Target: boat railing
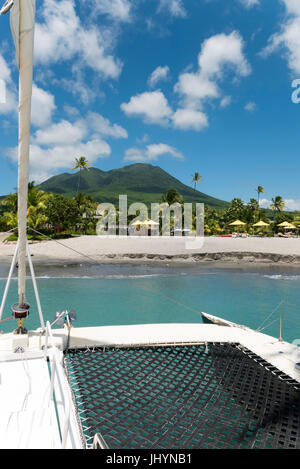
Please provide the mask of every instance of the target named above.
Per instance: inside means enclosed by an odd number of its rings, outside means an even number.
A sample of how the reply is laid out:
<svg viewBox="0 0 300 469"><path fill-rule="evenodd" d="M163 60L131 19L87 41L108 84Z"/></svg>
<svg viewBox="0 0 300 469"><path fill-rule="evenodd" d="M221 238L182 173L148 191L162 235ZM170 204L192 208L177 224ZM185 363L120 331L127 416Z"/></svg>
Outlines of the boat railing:
<svg viewBox="0 0 300 469"><path fill-rule="evenodd" d="M45 352L48 359L49 357L51 374L50 388L49 405L51 401L55 405L56 403L59 423L61 433L62 449L66 448L68 437L71 431L70 419L71 401L71 396L69 390L65 384L66 378L65 378L62 364L58 354L59 352L55 344L53 335L50 323L47 321L46 325L45 348ZM49 344L51 348L48 347Z"/></svg>

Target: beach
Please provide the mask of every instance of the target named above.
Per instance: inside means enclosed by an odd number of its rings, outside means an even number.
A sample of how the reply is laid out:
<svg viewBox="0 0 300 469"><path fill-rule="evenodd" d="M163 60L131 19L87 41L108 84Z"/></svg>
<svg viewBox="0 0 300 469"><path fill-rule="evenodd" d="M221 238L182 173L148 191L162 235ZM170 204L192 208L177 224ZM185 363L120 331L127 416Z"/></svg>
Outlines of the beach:
<svg viewBox="0 0 300 469"><path fill-rule="evenodd" d="M243 263L279 264L300 265L300 238L260 238L256 237L238 238L207 237L203 240L187 237L112 237L82 236L58 241L50 240L30 243L30 250L35 264L43 265L52 264L56 265L88 263L93 264L151 263L160 262L177 263L181 262L193 264L202 262ZM6 243L2 241L8 236L0 233L0 265L10 264L16 246L15 243Z"/></svg>

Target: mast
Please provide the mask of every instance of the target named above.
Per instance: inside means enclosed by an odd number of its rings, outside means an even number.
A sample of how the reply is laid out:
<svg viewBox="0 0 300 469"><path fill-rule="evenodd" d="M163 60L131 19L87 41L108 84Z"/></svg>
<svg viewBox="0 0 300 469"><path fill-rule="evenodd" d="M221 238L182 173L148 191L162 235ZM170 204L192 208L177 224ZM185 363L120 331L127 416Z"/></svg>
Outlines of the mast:
<svg viewBox="0 0 300 469"><path fill-rule="evenodd" d="M35 0L18 0L13 8L17 8L17 3L19 3L19 32L17 54L19 69L19 156L18 163L19 167L18 174L18 232L19 236L18 271L18 286L19 304L22 305L26 303L26 254L27 232L27 219L29 164L30 138L31 107L32 93L33 69L34 33L35 4ZM12 11L11 21L13 17L14 12Z"/></svg>
<svg viewBox="0 0 300 469"><path fill-rule="evenodd" d="M15 42L17 62L19 70L19 136L18 159L18 255L18 303L12 307L15 318L18 320L18 326L17 333L26 333L26 329L23 328L24 320L29 314L29 306L26 302L26 266L27 244L27 220L28 198L29 161L30 145L30 136L32 89L33 75L34 41L35 11L35 0L6 0L0 12L0 14L4 14L10 11L10 25L12 34Z"/></svg>
<svg viewBox="0 0 300 469"><path fill-rule="evenodd" d="M19 241L18 264L18 293L20 306L26 304L26 254L27 232L27 219L29 164L30 138L31 108L32 92L33 70L34 40L35 8L35 0L15 0L11 10L10 22L16 48L16 52L19 71L19 141L18 164L18 229Z"/></svg>

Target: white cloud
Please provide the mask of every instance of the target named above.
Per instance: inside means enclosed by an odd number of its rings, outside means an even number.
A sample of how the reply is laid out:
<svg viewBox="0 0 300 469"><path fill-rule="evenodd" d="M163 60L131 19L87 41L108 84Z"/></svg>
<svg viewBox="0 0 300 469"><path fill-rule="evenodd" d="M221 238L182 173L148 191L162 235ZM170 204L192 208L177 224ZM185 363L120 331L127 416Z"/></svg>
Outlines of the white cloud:
<svg viewBox="0 0 300 469"><path fill-rule="evenodd" d="M95 3L93 7L98 13L102 14L107 15L112 19L116 21L123 22L127 22L131 20L131 3L127 0L102 0ZM87 1L84 2L87 3Z"/></svg>
<svg viewBox="0 0 300 469"><path fill-rule="evenodd" d="M224 96L224 99L223 97L220 103L220 107L224 108L228 107L231 103L232 101L232 97L230 96Z"/></svg>
<svg viewBox="0 0 300 469"><path fill-rule="evenodd" d="M128 136L128 132L122 127L116 124L111 124L110 121L98 113L90 112L87 117L90 128L102 136L110 137L118 139L122 138L127 140Z"/></svg>
<svg viewBox="0 0 300 469"><path fill-rule="evenodd" d="M290 199L285 199L285 209L289 211L296 211L300 210L300 200Z"/></svg>
<svg viewBox="0 0 300 469"><path fill-rule="evenodd" d="M158 11L164 11L164 10L170 13L172 15L171 16L184 18L187 15L183 5L183 1L181 0L160 0L158 8Z"/></svg>
<svg viewBox="0 0 300 469"><path fill-rule="evenodd" d="M57 123L53 123L41 129L37 130L33 138L34 143L44 146L48 146L68 144L73 144L77 142L80 142L87 138L92 138L88 136L94 133L94 140L100 137L121 138L128 138L128 134L126 130L117 124L111 124L109 120L97 113L89 112L85 119L78 119L73 123L66 120L62 120Z"/></svg>
<svg viewBox="0 0 300 469"><path fill-rule="evenodd" d="M201 74L189 73L184 73L179 76L179 80L175 86L175 91L184 97L191 105L194 100L202 100L206 98L215 98L219 97L220 93L219 89L216 83Z"/></svg>
<svg viewBox="0 0 300 469"><path fill-rule="evenodd" d="M216 76L221 78L225 67L231 67L239 76L247 76L250 72L250 67L243 53L243 41L240 35L237 31L234 31L227 35L223 33L213 36L206 40L202 46L201 52L199 55L198 60L200 71L205 76L211 77Z"/></svg>
<svg viewBox="0 0 300 469"><path fill-rule="evenodd" d="M109 35L107 30L105 36L101 30L92 24L86 30L82 25L79 18L76 14L74 0L61 0L59 3L54 0L45 0L40 11L44 21L42 23L36 22L35 43L35 58L38 63L47 64L73 59L77 57L81 61L81 65L85 65L98 72L104 78L117 78L121 72L122 66L119 60L114 58L110 53L112 43L113 43L112 33Z"/></svg>
<svg viewBox="0 0 300 469"><path fill-rule="evenodd" d="M254 102L251 101L247 103L244 108L245 110L251 112L255 112L257 109L257 104Z"/></svg>
<svg viewBox="0 0 300 469"><path fill-rule="evenodd" d="M75 157L83 155L93 164L98 158L105 158L109 157L111 153L111 149L108 143L102 137L113 138L127 138L128 135L126 130L116 124L111 124L109 120L97 113L89 112L85 119L78 119L73 123L66 120L62 120L57 123L50 123L46 126L37 130L32 138L32 143L30 151L30 162L31 166L30 177L39 183L61 170L67 168L71 168ZM7 150L7 155L12 161L17 161L17 148Z"/></svg>
<svg viewBox="0 0 300 469"><path fill-rule="evenodd" d="M246 8L252 8L252 7L260 4L260 1L258 0L239 0L241 4L242 3Z"/></svg>
<svg viewBox="0 0 300 469"><path fill-rule="evenodd" d="M97 139L82 143L77 142L73 144L54 145L49 148L43 148L42 146L35 144L31 145L30 150L30 179L40 182L54 175L59 171L66 168L72 168L73 164L75 158L84 155L92 164L99 158L106 158L110 156L111 152L111 148L107 143L100 139ZM11 148L6 151L6 156L14 162L17 162L18 156L18 148Z"/></svg>
<svg viewBox="0 0 300 469"><path fill-rule="evenodd" d="M53 113L56 108L54 96L50 93L38 87L37 85L33 84L32 97L32 103L31 120L33 125L37 127L42 127L50 123L52 118Z"/></svg>
<svg viewBox="0 0 300 469"><path fill-rule="evenodd" d="M172 112L167 100L164 95L160 90L150 92L146 92L132 97L128 103L121 103L121 109L129 116L142 116L145 122L149 123L153 123L165 125L169 122Z"/></svg>
<svg viewBox="0 0 300 469"><path fill-rule="evenodd" d="M281 0L281 2L285 4L287 11L290 14L296 15L300 15L300 4L298 0Z"/></svg>
<svg viewBox="0 0 300 469"><path fill-rule="evenodd" d="M0 80L3 80L5 92L5 103L0 101L0 115L5 115L13 113L16 114L17 112L17 96L16 89L11 77L11 71L4 57L0 53Z"/></svg>
<svg viewBox="0 0 300 469"><path fill-rule="evenodd" d="M173 125L175 128L183 130L193 130L200 131L208 126L208 118L204 113L198 110L189 108L180 108L174 112L172 110L169 105L167 100L161 91L156 91L152 92L146 92L131 98L129 103L123 103L120 108L129 116L141 116L144 120L147 123L163 125Z"/></svg>
<svg viewBox="0 0 300 469"><path fill-rule="evenodd" d="M64 107L64 112L70 116L71 117L78 117L80 113L78 109L76 107L65 104Z"/></svg>
<svg viewBox="0 0 300 469"><path fill-rule="evenodd" d="M286 7L287 16L280 28L280 32L276 33L269 38L268 44L261 53L264 58L278 50L283 50L290 69L293 73L300 74L300 4L299 0L280 0Z"/></svg>
<svg viewBox="0 0 300 469"><path fill-rule="evenodd" d="M56 108L54 97L52 94L40 88L34 83L32 90L32 103L31 118L33 126L41 127L51 122L52 115ZM11 76L11 71L3 56L0 55L0 79L5 80L6 90L6 103L0 105L0 114L11 114L17 116L18 110L18 95L17 90Z"/></svg>
<svg viewBox="0 0 300 469"><path fill-rule="evenodd" d="M159 66L154 70L148 80L148 83L150 87L152 87L156 86L159 81L164 81L168 80L169 76L170 70L168 66L164 66L164 67Z"/></svg>
<svg viewBox="0 0 300 469"><path fill-rule="evenodd" d="M196 111L192 109L178 109L174 114L172 118L174 123L174 127L184 130L188 130L192 129L197 131L201 131L203 129L208 126L208 118L204 113L200 111Z"/></svg>
<svg viewBox="0 0 300 469"><path fill-rule="evenodd" d="M1 103L1 100L0 103L0 115L14 114L17 115L18 105L16 93L14 91L11 86L6 86L5 89L5 103Z"/></svg>
<svg viewBox="0 0 300 469"><path fill-rule="evenodd" d="M143 143L147 143L149 141L149 137L148 134L144 134L142 138L138 138L136 139L137 143L141 144Z"/></svg>
<svg viewBox="0 0 300 469"><path fill-rule="evenodd" d="M83 140L87 133L87 129L83 121L78 121L74 124L71 123L65 120L60 121L62 122L52 124L52 125L46 127L46 128L37 130L34 137L34 143L44 146L64 145L65 143L72 144L79 142Z"/></svg>
<svg viewBox="0 0 300 469"><path fill-rule="evenodd" d="M3 56L0 53L0 78L7 82L10 82L11 80L11 72L7 63Z"/></svg>
<svg viewBox="0 0 300 469"><path fill-rule="evenodd" d="M240 76L245 77L251 73L251 68L243 52L244 42L237 30L227 35L223 33L213 36L203 42L198 58L198 63L199 67L197 73L185 73L181 74L175 87L175 91L180 94L188 107L199 108L202 104L203 100L210 98L218 98L221 94L218 83L224 79L228 71L232 71L235 76Z"/></svg>
<svg viewBox="0 0 300 469"><path fill-rule="evenodd" d="M56 123L52 122L53 114L56 108L54 98L51 94L39 88L34 83L33 87L32 110L32 122L37 128L31 140L30 155L30 179L40 182L55 174L59 171L66 168L71 168L75 157L83 155L93 164L99 158L105 158L109 157L111 153L111 149L108 143L102 137L113 138L127 138L128 134L126 130L117 124L111 124L110 121L101 115L93 112L89 112L85 119L78 119L78 109L67 107L69 114L76 119L73 123L66 120L62 120ZM18 149L16 147L6 149L5 155L13 162L17 162L18 158Z"/></svg>
<svg viewBox="0 0 300 469"><path fill-rule="evenodd" d="M144 162L157 161L160 156L168 155L180 160L183 160L184 158L183 154L173 147L166 144L161 143L157 144L147 145L146 149L132 148L126 150L125 154L124 161L139 162Z"/></svg>
<svg viewBox="0 0 300 469"><path fill-rule="evenodd" d="M69 92L75 97L80 100L80 102L87 106L93 101L94 101L96 97L100 98L102 94L101 92L95 90L92 86L87 86L86 79L83 72L78 64L74 64L72 68L72 79L62 78L59 83Z"/></svg>
<svg viewBox="0 0 300 469"><path fill-rule="evenodd" d="M243 53L244 42L238 32L234 31L229 34L219 34L211 37L204 42L198 57L198 63L199 67L196 73L185 72L180 75L174 89L180 97L180 107L173 113L164 94L159 90L144 93L131 97L130 102L121 104L121 109L129 116L141 116L146 123L154 123L162 125L171 124L176 128L200 131L208 126L208 119L203 110L204 102L208 99L221 98L220 107L227 107L231 101L231 96L222 96L219 84L227 75L228 71L234 72L234 78L248 76L251 72L251 68ZM162 77L167 77L168 67L158 67L150 77L149 84L154 84Z"/></svg>
<svg viewBox="0 0 300 469"><path fill-rule="evenodd" d="M300 200L298 199L284 199L285 204L285 208L284 209L288 211L296 211L300 210ZM267 199L261 199L260 202L260 206L263 208L270 208L271 204L272 206L272 201Z"/></svg>

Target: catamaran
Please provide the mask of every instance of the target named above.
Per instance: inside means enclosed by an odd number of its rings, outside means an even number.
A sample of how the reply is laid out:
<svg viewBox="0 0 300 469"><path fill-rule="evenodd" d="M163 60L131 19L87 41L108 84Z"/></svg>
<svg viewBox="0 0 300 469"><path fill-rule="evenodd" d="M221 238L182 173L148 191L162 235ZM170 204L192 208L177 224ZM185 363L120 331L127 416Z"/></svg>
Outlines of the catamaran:
<svg viewBox="0 0 300 469"><path fill-rule="evenodd" d="M300 365L296 346L240 325L203 313L203 324L155 324L78 328L74 327L74 314L66 311L57 314L55 321L59 328L54 330L49 322L45 323L27 238L27 193L30 146L30 124L34 44L35 0L6 0L0 14L10 13L11 28L15 43L20 78L19 91L19 122L18 241L3 296L0 312L1 321L15 267L18 262L18 300L12 307L12 313L17 322L17 328L10 333L0 335L0 448L102 449L259 448L300 448ZM31 309L26 298L26 267L28 261L41 325L38 329L27 331L25 324Z"/></svg>

